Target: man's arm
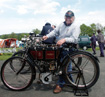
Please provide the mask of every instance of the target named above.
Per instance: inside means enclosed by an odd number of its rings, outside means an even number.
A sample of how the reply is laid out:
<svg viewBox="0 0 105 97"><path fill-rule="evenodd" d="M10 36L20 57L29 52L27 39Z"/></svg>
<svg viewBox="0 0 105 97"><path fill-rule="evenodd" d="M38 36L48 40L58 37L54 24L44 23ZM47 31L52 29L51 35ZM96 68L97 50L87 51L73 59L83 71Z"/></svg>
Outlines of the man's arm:
<svg viewBox="0 0 105 97"><path fill-rule="evenodd" d="M77 27L77 26L73 29L72 34L72 36L65 38L65 41L68 43L77 43L80 32L80 27Z"/></svg>
<svg viewBox="0 0 105 97"><path fill-rule="evenodd" d="M59 34L59 26L56 28L48 34L45 36L49 37L47 38L54 37Z"/></svg>

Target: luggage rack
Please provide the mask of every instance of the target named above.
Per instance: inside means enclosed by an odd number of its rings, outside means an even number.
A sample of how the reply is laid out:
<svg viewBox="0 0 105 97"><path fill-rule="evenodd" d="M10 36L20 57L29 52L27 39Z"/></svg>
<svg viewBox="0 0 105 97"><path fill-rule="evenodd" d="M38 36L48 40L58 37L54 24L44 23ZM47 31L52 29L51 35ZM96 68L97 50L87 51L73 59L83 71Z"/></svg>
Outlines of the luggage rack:
<svg viewBox="0 0 105 97"><path fill-rule="evenodd" d="M79 73L76 79L77 85L76 89L75 87L74 90L74 95L77 96L89 96L89 94L85 81L85 79L82 72L80 75ZM78 87L80 80L80 76L82 79L83 85L85 85L85 89L79 89ZM78 78L79 78L79 79L78 80Z"/></svg>

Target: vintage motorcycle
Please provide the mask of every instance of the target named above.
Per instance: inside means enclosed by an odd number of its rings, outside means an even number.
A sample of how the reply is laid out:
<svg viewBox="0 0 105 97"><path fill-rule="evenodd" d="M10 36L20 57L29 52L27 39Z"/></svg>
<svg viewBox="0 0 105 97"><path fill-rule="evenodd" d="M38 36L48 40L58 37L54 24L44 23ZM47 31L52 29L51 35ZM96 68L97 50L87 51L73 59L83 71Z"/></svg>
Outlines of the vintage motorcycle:
<svg viewBox="0 0 105 97"><path fill-rule="evenodd" d="M62 76L66 83L66 85L69 85L73 87L73 88L84 89L87 87L87 89L92 87L97 81L99 77L100 71L99 66L99 62L98 58L92 55L92 54L85 51L82 51L77 49L75 44L64 44L64 45L60 47L55 44L44 44L42 38L43 37L38 37L34 36L33 38L33 34L30 34L29 40L27 42L27 46L22 50L16 53L10 58L6 60L3 64L1 68L1 79L5 86L11 90L19 91L28 88L36 78L36 71L39 71L39 80L44 84L50 84L53 80L53 76ZM61 61L61 55L62 51L65 51L66 55L62 59ZM68 72L69 64L71 64L71 70L69 71ZM68 53L68 50L69 52L71 48L73 51L72 53Z"/></svg>

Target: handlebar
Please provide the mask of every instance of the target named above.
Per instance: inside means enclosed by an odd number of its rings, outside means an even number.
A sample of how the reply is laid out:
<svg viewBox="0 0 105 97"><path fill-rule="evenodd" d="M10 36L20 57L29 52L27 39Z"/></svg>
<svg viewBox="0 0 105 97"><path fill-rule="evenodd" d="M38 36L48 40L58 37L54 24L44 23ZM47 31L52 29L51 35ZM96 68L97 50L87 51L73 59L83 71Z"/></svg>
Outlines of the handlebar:
<svg viewBox="0 0 105 97"><path fill-rule="evenodd" d="M72 48L77 48L77 44L71 43L65 43L61 46L57 46L56 44L44 44L43 41L42 35L35 36L37 35L34 33L29 33L30 37L29 35L29 38L31 41L32 46L35 47L35 46L39 47L43 46L41 47L49 47L62 48L69 48L74 47Z"/></svg>

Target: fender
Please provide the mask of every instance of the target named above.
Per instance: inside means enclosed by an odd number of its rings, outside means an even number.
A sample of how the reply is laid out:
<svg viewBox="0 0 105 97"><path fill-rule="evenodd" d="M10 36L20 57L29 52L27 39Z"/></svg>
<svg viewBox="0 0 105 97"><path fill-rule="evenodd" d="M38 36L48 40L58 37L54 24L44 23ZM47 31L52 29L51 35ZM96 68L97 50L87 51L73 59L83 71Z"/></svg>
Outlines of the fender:
<svg viewBox="0 0 105 97"><path fill-rule="evenodd" d="M23 50L19 50L19 51L14 53L12 56L14 56L18 54L19 53L25 53L25 52L24 48Z"/></svg>
<svg viewBox="0 0 105 97"><path fill-rule="evenodd" d="M71 56L79 52L79 53L83 52L82 53L89 55L89 56L94 58L98 63L100 62L98 58L90 53L85 51L80 50L76 50L78 51L75 51L66 55L63 59L61 63L62 63L62 67L65 63L63 62L66 60L68 60L69 56Z"/></svg>
<svg viewBox="0 0 105 97"><path fill-rule="evenodd" d="M83 52L88 54L96 59L99 64L100 62L97 56L95 56L89 52L81 50L79 50L79 52Z"/></svg>

